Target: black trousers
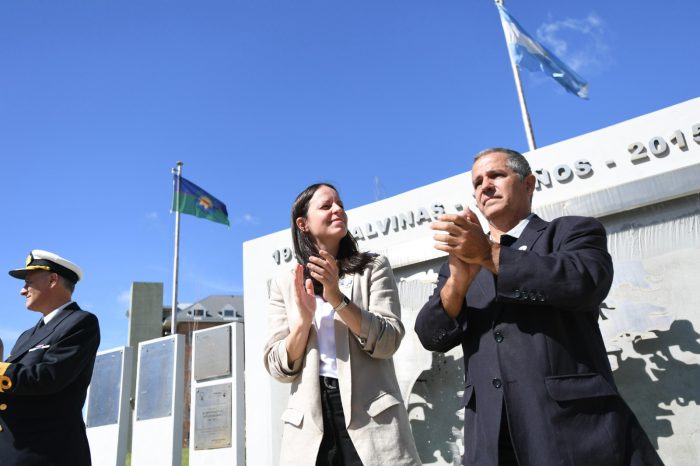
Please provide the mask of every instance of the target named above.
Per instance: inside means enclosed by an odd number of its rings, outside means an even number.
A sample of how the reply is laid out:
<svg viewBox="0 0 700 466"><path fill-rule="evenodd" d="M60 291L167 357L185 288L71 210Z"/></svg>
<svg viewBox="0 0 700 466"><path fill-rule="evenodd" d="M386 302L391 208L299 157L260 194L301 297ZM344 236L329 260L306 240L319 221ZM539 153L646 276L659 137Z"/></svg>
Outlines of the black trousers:
<svg viewBox="0 0 700 466"><path fill-rule="evenodd" d="M352 442L345 426L345 421L337 379L321 376L320 381L324 433L317 457L316 466L362 466L362 463Z"/></svg>

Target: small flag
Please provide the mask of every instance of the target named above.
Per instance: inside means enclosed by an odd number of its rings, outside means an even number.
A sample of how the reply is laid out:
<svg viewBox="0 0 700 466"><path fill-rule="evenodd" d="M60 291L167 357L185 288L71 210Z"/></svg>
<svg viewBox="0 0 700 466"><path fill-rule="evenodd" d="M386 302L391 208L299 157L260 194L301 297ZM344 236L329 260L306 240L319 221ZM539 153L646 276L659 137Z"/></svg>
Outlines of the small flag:
<svg viewBox="0 0 700 466"><path fill-rule="evenodd" d="M182 177L180 177L179 188L179 192L177 191L178 181L178 176L174 175L174 191L172 210L192 215L219 223L229 225L227 209L225 204L198 186Z"/></svg>
<svg viewBox="0 0 700 466"><path fill-rule="evenodd" d="M497 3L503 26L507 39L511 60L520 66L532 71L541 71L553 78L568 91L584 99L588 98L588 83L574 71L560 60L556 56L527 33L508 12L503 5Z"/></svg>

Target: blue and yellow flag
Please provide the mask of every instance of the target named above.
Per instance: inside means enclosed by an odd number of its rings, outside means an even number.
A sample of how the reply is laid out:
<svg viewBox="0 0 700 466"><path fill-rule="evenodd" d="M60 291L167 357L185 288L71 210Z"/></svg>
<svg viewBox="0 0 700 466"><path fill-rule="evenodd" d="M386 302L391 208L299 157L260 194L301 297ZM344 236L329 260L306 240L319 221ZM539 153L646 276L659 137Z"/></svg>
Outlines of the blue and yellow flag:
<svg viewBox="0 0 700 466"><path fill-rule="evenodd" d="M179 186L179 191L177 191L178 181L177 175L175 175L174 181L175 193L174 191L172 210L192 215L219 223L229 225L227 209L225 204L198 186L182 177L180 177Z"/></svg>

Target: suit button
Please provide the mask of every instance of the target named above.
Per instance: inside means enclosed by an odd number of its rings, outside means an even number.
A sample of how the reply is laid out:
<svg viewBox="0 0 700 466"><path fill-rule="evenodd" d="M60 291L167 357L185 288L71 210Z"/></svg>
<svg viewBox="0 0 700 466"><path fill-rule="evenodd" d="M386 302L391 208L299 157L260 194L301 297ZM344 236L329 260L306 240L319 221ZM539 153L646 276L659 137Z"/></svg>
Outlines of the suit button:
<svg viewBox="0 0 700 466"><path fill-rule="evenodd" d="M497 378L494 378L492 381L493 386L498 389L501 388L502 384L502 383L501 379Z"/></svg>
<svg viewBox="0 0 700 466"><path fill-rule="evenodd" d="M494 332L494 337L497 343L501 343L504 339L504 338L503 334L499 331L498 330Z"/></svg>
<svg viewBox="0 0 700 466"><path fill-rule="evenodd" d="M514 298L520 298L520 291L521 290L517 289L515 290L514 290L513 294Z"/></svg>
<svg viewBox="0 0 700 466"><path fill-rule="evenodd" d="M533 301L537 300L536 299L536 293L534 292L530 292L529 295L529 299Z"/></svg>
<svg viewBox="0 0 700 466"><path fill-rule="evenodd" d="M1 432L4 430L1 424L0 426L0 432Z"/></svg>
<svg viewBox="0 0 700 466"><path fill-rule="evenodd" d="M433 335L432 342L435 344L439 344L443 339L447 333L444 329L440 329Z"/></svg>
<svg viewBox="0 0 700 466"><path fill-rule="evenodd" d="M7 408L7 404L3 403L1 404L0 405L0 411L5 411Z"/></svg>

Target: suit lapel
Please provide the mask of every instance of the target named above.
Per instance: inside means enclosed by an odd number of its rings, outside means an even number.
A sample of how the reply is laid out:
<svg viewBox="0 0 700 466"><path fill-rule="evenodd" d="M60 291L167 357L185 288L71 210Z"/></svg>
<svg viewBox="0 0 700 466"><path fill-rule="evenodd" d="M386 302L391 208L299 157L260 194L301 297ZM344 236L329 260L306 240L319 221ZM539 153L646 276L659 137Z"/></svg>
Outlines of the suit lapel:
<svg viewBox="0 0 700 466"><path fill-rule="evenodd" d="M531 251L534 245L547 227L548 223L534 214L521 234L511 245L506 247L523 251ZM499 319L504 307L502 303L496 300L496 305L493 324ZM488 296L495 298L497 294L496 285L497 277L493 276L494 279L487 282L493 286L493 290L488 290L492 293Z"/></svg>
<svg viewBox="0 0 700 466"><path fill-rule="evenodd" d="M301 380L299 387L303 394L303 398L312 407L310 411L310 418L319 430L323 431L323 415L321 407L321 399L319 379L320 371L320 354L317 330L315 324L312 324L309 333L307 344L305 351ZM290 270L288 275L282 275L282 289L285 290L283 300L285 304L289 328L296 324L299 318L299 310L296 304L294 285L294 271Z"/></svg>
<svg viewBox="0 0 700 466"><path fill-rule="evenodd" d="M351 398L352 376L350 360L350 346L349 344L350 332L347 327L336 313L334 317L335 330L336 358L338 374L339 386L343 408L345 414L346 428L351 419L352 402ZM353 295L355 287L354 283L356 276L344 276L339 282L339 288L342 293L350 298L352 302L357 303Z"/></svg>
<svg viewBox="0 0 700 466"><path fill-rule="evenodd" d="M16 355L23 354L29 347L29 341L34 333L35 329L31 329L24 332L20 335L11 351L8 355L6 359L7 362L12 362L16 359Z"/></svg>
<svg viewBox="0 0 700 466"><path fill-rule="evenodd" d="M7 360L8 362L12 362L16 360L21 356L51 335L54 331L56 327L74 311L80 309L76 302L72 302L47 324L39 328L32 332L26 332L22 335L26 338L20 338L16 344Z"/></svg>
<svg viewBox="0 0 700 466"><path fill-rule="evenodd" d="M517 249L530 251L549 223L534 215L530 220L520 236L510 247L514 249Z"/></svg>
<svg viewBox="0 0 700 466"><path fill-rule="evenodd" d="M546 228L548 223L543 220L536 215L533 215L522 233L510 247L510 248L530 251L533 246ZM477 276L475 281L484 296L491 300L496 296L496 277L492 275L489 271L482 269Z"/></svg>
<svg viewBox="0 0 700 466"><path fill-rule="evenodd" d="M304 371L303 377L310 381L307 385L308 398L310 399L311 404L314 408L311 411L311 417L318 428L323 432L323 416L321 406L321 397L319 380L320 370L320 356L318 336L315 325L312 325L309 334L307 354L306 355L307 359L302 370ZM308 358L309 353L314 354L314 357Z"/></svg>
<svg viewBox="0 0 700 466"><path fill-rule="evenodd" d="M30 349L38 343L43 340L45 336L44 332L47 326L45 325L39 329L29 330L22 335L13 348L11 353L7 359L8 362L13 362L22 356Z"/></svg>

